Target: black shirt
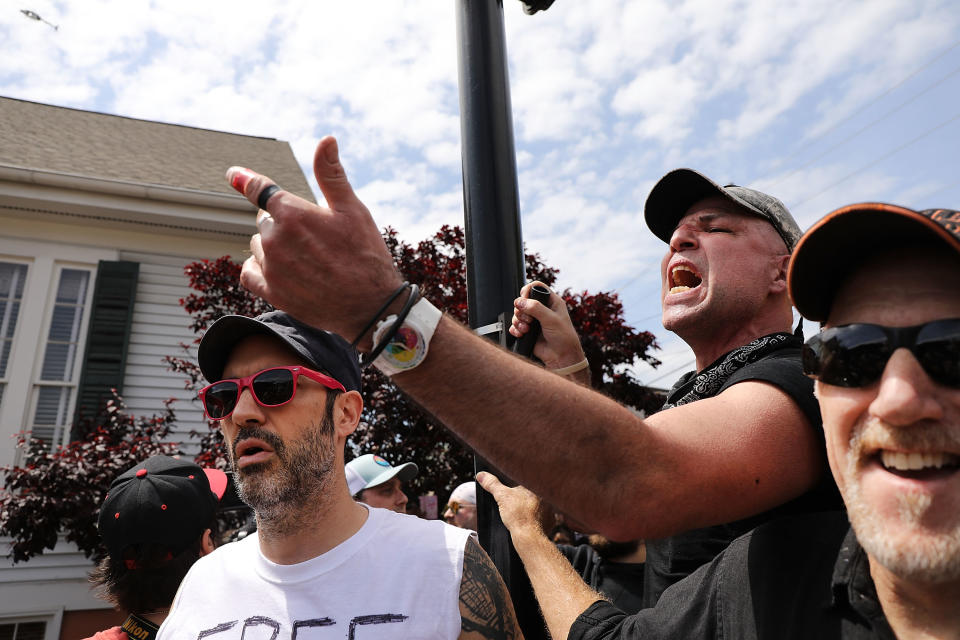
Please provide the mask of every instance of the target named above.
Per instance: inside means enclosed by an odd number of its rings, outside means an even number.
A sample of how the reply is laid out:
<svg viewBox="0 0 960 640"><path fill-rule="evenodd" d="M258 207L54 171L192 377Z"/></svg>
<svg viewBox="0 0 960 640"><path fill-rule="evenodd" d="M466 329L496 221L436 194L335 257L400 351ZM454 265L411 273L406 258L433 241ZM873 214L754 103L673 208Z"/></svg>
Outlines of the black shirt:
<svg viewBox="0 0 960 640"><path fill-rule="evenodd" d="M576 571L590 587L607 597L621 611L629 614L641 610L644 579L644 564L612 561L605 559L588 543L575 546L565 545L557 545L558 550L569 560Z"/></svg>
<svg viewBox="0 0 960 640"><path fill-rule="evenodd" d="M569 640L665 639L824 640L892 640L896 639L879 604L865 554L841 511L783 518L767 524L734 541L723 553L682 581L667 589L656 606L628 617L604 600L593 604L576 619L568 636Z"/></svg>
<svg viewBox="0 0 960 640"><path fill-rule="evenodd" d="M684 578L699 567L708 562L729 545L731 541L763 523L782 516L842 509L842 502L831 475L824 456L821 462L821 482L809 491L796 499L767 511L739 521L687 531L664 539L647 541L647 554L643 606L652 608L666 588ZM733 372L717 391L716 396L737 383L753 380L770 383L788 394L806 416L820 445L819 451L826 452L819 407L813 392L813 381L802 374L799 346L784 346ZM687 374L671 391L666 402L671 403L686 393L695 376Z"/></svg>

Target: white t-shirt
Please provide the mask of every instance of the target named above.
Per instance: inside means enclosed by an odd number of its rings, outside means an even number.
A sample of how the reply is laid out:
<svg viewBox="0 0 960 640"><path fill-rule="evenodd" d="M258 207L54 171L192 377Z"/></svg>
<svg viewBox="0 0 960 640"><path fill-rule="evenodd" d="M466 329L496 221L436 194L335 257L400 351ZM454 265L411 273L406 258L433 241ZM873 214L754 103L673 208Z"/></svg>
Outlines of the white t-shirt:
<svg viewBox="0 0 960 640"><path fill-rule="evenodd" d="M321 556L293 565L278 565L263 557L256 534L225 545L197 561L184 579L170 614L160 629L158 640L317 640L331 638L356 640L375 639L456 639L460 633L459 593L465 545L472 532L437 521L429 521L379 508L369 508L369 518L355 535Z"/></svg>

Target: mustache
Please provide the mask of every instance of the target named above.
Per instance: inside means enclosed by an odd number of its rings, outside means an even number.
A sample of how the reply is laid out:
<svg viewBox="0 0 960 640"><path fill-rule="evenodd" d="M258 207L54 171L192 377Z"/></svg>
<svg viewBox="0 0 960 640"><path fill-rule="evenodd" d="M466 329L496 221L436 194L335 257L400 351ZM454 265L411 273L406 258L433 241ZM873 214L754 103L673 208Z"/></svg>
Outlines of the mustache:
<svg viewBox="0 0 960 640"><path fill-rule="evenodd" d="M253 438L263 441L273 449L275 455L282 459L284 458L285 450L285 445L282 439L275 434L259 427L250 427L244 429L234 442L232 448L233 456L236 461L238 454L238 447L246 440Z"/></svg>
<svg viewBox="0 0 960 640"><path fill-rule="evenodd" d="M867 451L874 452L880 449L895 449L911 451L939 451L960 453L960 425L946 424L942 422L922 422L906 427L893 427L878 418L869 418L862 426L851 434L850 451L862 454Z"/></svg>

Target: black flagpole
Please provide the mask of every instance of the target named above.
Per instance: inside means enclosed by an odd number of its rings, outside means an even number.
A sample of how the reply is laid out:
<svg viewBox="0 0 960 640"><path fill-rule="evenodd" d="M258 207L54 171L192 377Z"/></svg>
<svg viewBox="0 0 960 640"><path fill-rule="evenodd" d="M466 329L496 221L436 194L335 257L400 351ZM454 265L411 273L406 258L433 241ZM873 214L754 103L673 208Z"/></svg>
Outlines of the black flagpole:
<svg viewBox="0 0 960 640"><path fill-rule="evenodd" d="M457 0L457 19L462 155L469 324L475 331L505 346L508 340L506 326L512 315L512 303L525 279L516 167L502 5L500 0ZM527 640L547 639L546 631L528 579L492 497L478 487L478 534L480 543L488 553L502 575L511 594L520 626ZM476 471L493 469L478 456L475 460ZM509 478L500 478L511 485Z"/></svg>

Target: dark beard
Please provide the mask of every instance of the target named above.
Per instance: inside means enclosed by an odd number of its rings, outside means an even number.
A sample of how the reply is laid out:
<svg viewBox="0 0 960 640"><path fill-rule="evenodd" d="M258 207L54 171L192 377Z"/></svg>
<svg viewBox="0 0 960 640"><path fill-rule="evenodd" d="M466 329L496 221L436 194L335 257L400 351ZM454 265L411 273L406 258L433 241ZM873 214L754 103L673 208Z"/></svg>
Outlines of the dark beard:
<svg viewBox="0 0 960 640"><path fill-rule="evenodd" d="M321 497L328 489L333 480L332 474L335 458L332 423L326 415L320 423L309 426L298 439L286 442L277 435L259 427L243 428L228 453L241 499L255 510L260 523L272 522L283 528L282 522L288 521L292 524L298 520L297 512L309 505L319 506ZM237 446L248 438L257 438L270 445L274 452L274 458L268 462L247 466L241 470L237 468Z"/></svg>

